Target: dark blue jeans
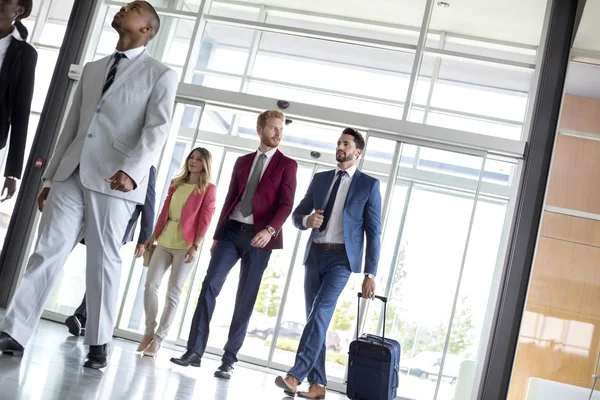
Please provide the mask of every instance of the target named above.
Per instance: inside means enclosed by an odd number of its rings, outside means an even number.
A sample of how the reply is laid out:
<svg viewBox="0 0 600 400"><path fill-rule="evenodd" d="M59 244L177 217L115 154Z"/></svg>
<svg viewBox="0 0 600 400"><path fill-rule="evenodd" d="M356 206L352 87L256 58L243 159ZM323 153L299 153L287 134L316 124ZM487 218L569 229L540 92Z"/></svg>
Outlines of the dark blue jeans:
<svg viewBox="0 0 600 400"><path fill-rule="evenodd" d="M259 289L263 274L271 255L271 251L250 246L250 243L255 234L251 226L243 224L230 220L226 224L212 256L205 279L204 279L192 322L187 348L202 356L206 348L208 339L210 322L216 305L216 299L220 292L229 273L237 261L241 259L241 268L234 310L229 332L228 340L224 348L223 361L230 364L237 362L237 354L243 343Z"/></svg>
<svg viewBox="0 0 600 400"><path fill-rule="evenodd" d="M295 377L301 382L307 377L310 383L327 384L325 367L326 355L326 339L328 328L335 310L338 298L348 282L351 272L345 250L328 250L312 249L305 267L305 300L307 316L307 323L304 329L297 352L294 366L289 370L289 374Z"/></svg>

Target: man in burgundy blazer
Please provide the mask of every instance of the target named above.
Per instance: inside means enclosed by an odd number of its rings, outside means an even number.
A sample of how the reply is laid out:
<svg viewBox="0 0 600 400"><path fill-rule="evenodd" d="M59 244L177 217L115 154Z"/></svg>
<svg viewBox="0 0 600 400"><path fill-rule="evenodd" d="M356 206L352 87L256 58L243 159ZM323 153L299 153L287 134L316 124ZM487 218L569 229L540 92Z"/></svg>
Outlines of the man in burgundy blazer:
<svg viewBox="0 0 600 400"><path fill-rule="evenodd" d="M259 115L257 123L257 132L260 139L260 145L257 151L238 158L234 167L229 188L217 227L211 252L212 256L196 307L190 331L186 352L180 358L171 358L171 362L179 365L199 367L208 339L210 321L216 305L216 298L219 294L231 269L241 258L241 270L233 315L221 365L215 373L216 377L230 379L233 369L233 365L237 360L237 354L243 343L259 289L263 273L267 266L272 250L283 248L282 226L292 211L296 187L297 162L279 152L277 148L281 140L285 117L279 110L268 110Z"/></svg>

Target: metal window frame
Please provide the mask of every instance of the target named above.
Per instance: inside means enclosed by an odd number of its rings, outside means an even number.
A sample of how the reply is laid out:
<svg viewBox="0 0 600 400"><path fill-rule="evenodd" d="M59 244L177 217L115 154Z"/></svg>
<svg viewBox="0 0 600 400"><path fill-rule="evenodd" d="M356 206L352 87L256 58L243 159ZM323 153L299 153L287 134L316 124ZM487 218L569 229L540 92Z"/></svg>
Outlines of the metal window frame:
<svg viewBox="0 0 600 400"><path fill-rule="evenodd" d="M423 140L441 146L449 144L465 152L467 148L478 153L483 152L517 158L522 158L525 151L525 142L478 134L446 128L438 127L364 114L294 102L286 110L286 115L295 116L318 123L324 122L350 126L365 130L372 130L405 142L416 143ZM180 83L178 90L178 101L202 101L211 104L257 112L277 107L275 99L243 93L231 92L190 84Z"/></svg>

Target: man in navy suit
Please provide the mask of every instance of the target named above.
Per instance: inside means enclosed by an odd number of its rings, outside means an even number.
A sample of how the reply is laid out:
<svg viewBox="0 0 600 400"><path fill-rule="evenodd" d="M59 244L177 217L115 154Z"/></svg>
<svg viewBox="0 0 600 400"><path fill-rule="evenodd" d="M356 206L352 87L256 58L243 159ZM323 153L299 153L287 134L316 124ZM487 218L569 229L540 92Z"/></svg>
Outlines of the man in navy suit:
<svg viewBox="0 0 600 400"><path fill-rule="evenodd" d="M156 168L151 166L149 175L149 179L144 204L138 204L135 209L128 223L127 228L122 243L124 244L133 241L137 221L141 214L141 226L135 253L136 258L143 256L145 249L144 243L149 239L152 234L155 214L155 196ZM65 321L65 325L67 326L70 333L75 336L83 336L85 333L85 329L87 317L87 311L86 296L84 295L83 300L73 315L69 316ZM84 238L80 242L85 245Z"/></svg>
<svg viewBox="0 0 600 400"><path fill-rule="evenodd" d="M307 377L310 384L308 392L297 392L300 397L312 399L321 399L325 397L326 375L325 369L326 347L326 334L336 306L337 299L345 287L352 272L361 273L364 241L366 235L365 275L361 290L366 298L375 299L375 280L380 252L381 216L381 203L380 184L378 180L357 170L356 163L366 144L360 133L351 128L346 128L337 142L336 157L338 164L335 170L315 174L306 194L292 215L294 225L301 230L312 229L305 253L305 301L307 320L296 355L295 364L285 377L277 377L275 383L288 394L296 395L298 385Z"/></svg>

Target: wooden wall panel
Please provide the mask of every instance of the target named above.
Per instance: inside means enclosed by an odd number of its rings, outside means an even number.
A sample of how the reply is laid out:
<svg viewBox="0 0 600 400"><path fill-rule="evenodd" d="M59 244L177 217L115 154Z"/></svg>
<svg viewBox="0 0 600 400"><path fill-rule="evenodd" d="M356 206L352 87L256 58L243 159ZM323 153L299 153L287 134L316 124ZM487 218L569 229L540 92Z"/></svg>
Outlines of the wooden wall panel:
<svg viewBox="0 0 600 400"><path fill-rule="evenodd" d="M600 100L596 99L569 95L565 95L563 102L560 122L559 124L560 128L582 132L592 133L596 133L600 134Z"/></svg>
<svg viewBox="0 0 600 400"><path fill-rule="evenodd" d="M600 141L562 135L558 135L551 170L546 201L547 205L592 213L600 215L600 185L598 181L600 169Z"/></svg>
<svg viewBox="0 0 600 400"><path fill-rule="evenodd" d="M582 244L600 247L600 221L560 214L546 211L543 217L540 235L550 238L574 242Z"/></svg>
<svg viewBox="0 0 600 400"><path fill-rule="evenodd" d="M598 354L600 350L600 221L569 216L551 212L544 212L534 265L532 271L508 397L511 400L525 400L529 378L536 377L582 387L590 388ZM600 215L600 141L558 134L546 199L546 205ZM560 124L560 129L600 135L600 100L565 95Z"/></svg>
<svg viewBox="0 0 600 400"><path fill-rule="evenodd" d="M521 332L512 375L508 399L513 400L525 400L529 378L536 377L583 387L591 387L600 340L600 248L548 238L540 237L535 263L533 269L524 318L521 325Z"/></svg>

